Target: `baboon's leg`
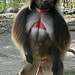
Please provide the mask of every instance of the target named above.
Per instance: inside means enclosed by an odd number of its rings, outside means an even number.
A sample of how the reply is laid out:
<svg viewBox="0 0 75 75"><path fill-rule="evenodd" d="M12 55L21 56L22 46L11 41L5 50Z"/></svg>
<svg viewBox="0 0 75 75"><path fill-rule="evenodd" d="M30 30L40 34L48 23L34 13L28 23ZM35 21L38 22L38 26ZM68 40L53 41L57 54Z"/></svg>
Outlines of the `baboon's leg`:
<svg viewBox="0 0 75 75"><path fill-rule="evenodd" d="M64 66L62 61L60 60L59 66L59 70L58 75L64 75L64 71L63 73L64 70Z"/></svg>
<svg viewBox="0 0 75 75"><path fill-rule="evenodd" d="M24 62L18 75L36 75L37 71L41 65L42 69L42 71L40 71L38 75L53 75L53 73L52 72L52 64L53 62L52 57L48 57L45 61L41 62L40 60L34 59L37 60L33 62L35 63L31 64L26 62ZM63 75L63 64L61 60L59 62L59 71L56 73L54 75Z"/></svg>
<svg viewBox="0 0 75 75"><path fill-rule="evenodd" d="M24 62L20 70L18 75L36 75L37 70L39 66L39 62L37 58L35 62L35 59L33 64L31 64L25 61Z"/></svg>
<svg viewBox="0 0 75 75"><path fill-rule="evenodd" d="M53 75L64 75L64 71L63 73L64 69L63 63L60 59L59 64L59 71L55 74Z"/></svg>

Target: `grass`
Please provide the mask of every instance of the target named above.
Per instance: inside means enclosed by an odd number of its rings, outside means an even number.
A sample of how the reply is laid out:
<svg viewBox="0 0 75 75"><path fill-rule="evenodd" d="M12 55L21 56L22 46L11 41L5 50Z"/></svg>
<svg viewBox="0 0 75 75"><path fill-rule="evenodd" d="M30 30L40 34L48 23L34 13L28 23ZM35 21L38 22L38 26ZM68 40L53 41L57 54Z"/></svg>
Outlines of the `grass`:
<svg viewBox="0 0 75 75"><path fill-rule="evenodd" d="M75 75L75 70L68 70L70 71L65 71L64 75Z"/></svg>

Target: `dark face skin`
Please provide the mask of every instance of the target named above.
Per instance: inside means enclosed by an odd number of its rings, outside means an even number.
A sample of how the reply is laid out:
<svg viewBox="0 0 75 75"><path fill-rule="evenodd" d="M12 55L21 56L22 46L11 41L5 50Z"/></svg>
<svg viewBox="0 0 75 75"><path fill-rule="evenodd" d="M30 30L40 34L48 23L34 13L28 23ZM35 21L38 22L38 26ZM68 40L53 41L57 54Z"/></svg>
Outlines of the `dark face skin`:
<svg viewBox="0 0 75 75"><path fill-rule="evenodd" d="M36 4L37 8L42 9L46 9L50 8L54 6L54 0L34 0L34 1Z"/></svg>

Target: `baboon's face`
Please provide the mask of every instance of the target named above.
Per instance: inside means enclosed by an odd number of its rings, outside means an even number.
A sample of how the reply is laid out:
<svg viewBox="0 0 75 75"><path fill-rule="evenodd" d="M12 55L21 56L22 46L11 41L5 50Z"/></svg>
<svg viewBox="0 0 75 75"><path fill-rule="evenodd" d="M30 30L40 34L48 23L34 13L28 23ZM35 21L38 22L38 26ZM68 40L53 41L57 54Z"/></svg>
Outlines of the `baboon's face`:
<svg viewBox="0 0 75 75"><path fill-rule="evenodd" d="M40 9L46 9L50 8L54 6L54 0L34 0L34 2L35 2L37 7Z"/></svg>

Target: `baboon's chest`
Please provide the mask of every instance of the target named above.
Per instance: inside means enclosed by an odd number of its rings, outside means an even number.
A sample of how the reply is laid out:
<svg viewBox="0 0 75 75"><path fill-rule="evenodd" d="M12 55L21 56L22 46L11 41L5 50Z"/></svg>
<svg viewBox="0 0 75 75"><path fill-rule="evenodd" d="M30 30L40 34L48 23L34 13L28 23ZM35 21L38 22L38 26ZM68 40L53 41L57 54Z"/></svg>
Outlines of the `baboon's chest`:
<svg viewBox="0 0 75 75"><path fill-rule="evenodd" d="M41 14L37 11L33 11L35 12L31 12L33 13L28 16L29 17L27 21L26 27L27 31L30 31L30 35L31 39L35 40L38 41L36 40L40 41L44 40L46 37L46 35L49 35L50 39L53 39L53 31L54 33L53 28L53 24L52 26L53 22L52 24L52 18L48 12Z"/></svg>
<svg viewBox="0 0 75 75"><path fill-rule="evenodd" d="M46 28L44 24L41 19L41 15L38 20L39 21L37 21L32 25L31 30L31 38L34 38L34 40L38 40L39 41L43 40L46 36L47 32L46 33Z"/></svg>

